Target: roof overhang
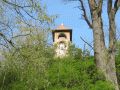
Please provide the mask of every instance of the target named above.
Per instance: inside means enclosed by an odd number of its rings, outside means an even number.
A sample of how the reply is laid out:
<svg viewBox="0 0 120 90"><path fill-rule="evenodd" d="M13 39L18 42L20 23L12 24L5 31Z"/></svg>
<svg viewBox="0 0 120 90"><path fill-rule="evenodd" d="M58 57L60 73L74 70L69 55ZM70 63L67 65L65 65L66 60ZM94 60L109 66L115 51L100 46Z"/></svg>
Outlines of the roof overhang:
<svg viewBox="0 0 120 90"><path fill-rule="evenodd" d="M70 40L72 43L72 29L65 29L61 30L57 29L56 30L52 30L52 31L53 43L54 41L54 37L56 36L54 36L56 32L70 32Z"/></svg>

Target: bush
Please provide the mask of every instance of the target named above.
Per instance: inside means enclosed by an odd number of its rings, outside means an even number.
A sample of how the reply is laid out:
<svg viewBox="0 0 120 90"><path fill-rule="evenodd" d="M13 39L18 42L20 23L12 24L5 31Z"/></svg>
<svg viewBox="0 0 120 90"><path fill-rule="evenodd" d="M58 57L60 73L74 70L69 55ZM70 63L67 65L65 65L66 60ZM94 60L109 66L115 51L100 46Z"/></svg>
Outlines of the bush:
<svg viewBox="0 0 120 90"><path fill-rule="evenodd" d="M50 58L40 57L35 59L36 56L31 57L23 59L22 57L17 58L17 57L13 56L15 57L10 56L12 57L8 59L1 63L0 70L0 88L3 90L67 90L65 89L70 90L114 90L112 87L110 83L106 82L103 76L100 72L98 72L94 64L93 58L90 58L90 60L85 60L83 61L79 59L74 59L70 57L62 58L54 58L56 59ZM34 55L36 55L35 53Z"/></svg>
<svg viewBox="0 0 120 90"><path fill-rule="evenodd" d="M21 45L19 49L15 50L14 49L10 52L6 52L5 55L5 60L1 62L0 67L0 88L3 90L33 90L44 89L47 82L45 73L47 68L48 68L50 59L54 58L53 57L53 52L52 48L47 46L46 44L40 43L35 45L31 43L32 44L25 44Z"/></svg>
<svg viewBox="0 0 120 90"><path fill-rule="evenodd" d="M85 61L73 59L68 57L69 58L56 59L52 60L52 63L47 71L48 81L49 81L48 90L113 90L112 86L111 85L111 84L106 82L104 76L99 72L97 70L94 64L93 60L89 60Z"/></svg>
<svg viewBox="0 0 120 90"><path fill-rule="evenodd" d="M70 44L68 50L68 56L69 56L75 59L82 59L82 50L79 48L75 47L75 45L74 44Z"/></svg>
<svg viewBox="0 0 120 90"><path fill-rule="evenodd" d="M21 48L17 50L15 54L14 52L15 50L9 53L5 53L6 60L0 62L0 89L3 90L114 90L111 85L110 83L106 82L104 77L101 73L97 71L94 61L94 58L92 57L88 57L83 60L82 60L80 55L80 59L79 56L80 54L81 56L81 50L80 53L75 52L80 49L77 49L77 50L74 48L75 53L72 53L72 55L65 58L53 58L54 56L53 49L44 44L40 44L42 43L34 45L35 44L28 44L30 45L25 44L21 45Z"/></svg>

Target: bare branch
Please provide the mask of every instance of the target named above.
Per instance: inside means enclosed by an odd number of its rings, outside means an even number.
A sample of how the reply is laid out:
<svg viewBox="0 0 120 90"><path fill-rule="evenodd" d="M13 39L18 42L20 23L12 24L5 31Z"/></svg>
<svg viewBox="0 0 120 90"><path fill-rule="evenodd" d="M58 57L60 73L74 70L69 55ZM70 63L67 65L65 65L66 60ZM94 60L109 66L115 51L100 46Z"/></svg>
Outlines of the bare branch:
<svg viewBox="0 0 120 90"><path fill-rule="evenodd" d="M88 0L88 1L90 8L91 12L92 12L97 8L95 0Z"/></svg>
<svg viewBox="0 0 120 90"><path fill-rule="evenodd" d="M22 35L18 35L11 38L15 38L23 36L27 36L31 34L24 34Z"/></svg>
<svg viewBox="0 0 120 90"><path fill-rule="evenodd" d="M100 15L102 11L102 8L103 0L99 0L98 5L98 10L97 10Z"/></svg>
<svg viewBox="0 0 120 90"><path fill-rule="evenodd" d="M85 40L80 36L81 40L84 42L94 50L94 47Z"/></svg>
<svg viewBox="0 0 120 90"><path fill-rule="evenodd" d="M28 23L27 22L27 21L24 16L20 11L19 9L15 9L16 13L21 17L23 21L21 21L30 27L31 25L32 27L34 26Z"/></svg>
<svg viewBox="0 0 120 90"><path fill-rule="evenodd" d="M27 7L32 7L30 6L21 6L15 3L10 2L7 0L1 0L4 2L14 7L24 8Z"/></svg>
<svg viewBox="0 0 120 90"><path fill-rule="evenodd" d="M7 39L7 38L4 34L0 32L0 36L6 41L13 47L14 47L14 45L12 41Z"/></svg>
<svg viewBox="0 0 120 90"><path fill-rule="evenodd" d="M8 45L6 44L0 43L0 46L2 46L6 48L10 51L10 49Z"/></svg>
<svg viewBox="0 0 120 90"><path fill-rule="evenodd" d="M13 37L13 30L10 26L8 21L8 23L1 22L0 20L0 24L4 25L5 26L10 29L12 35ZM5 29L4 28L4 30L5 30Z"/></svg>
<svg viewBox="0 0 120 90"><path fill-rule="evenodd" d="M114 4L115 14L117 12L120 6L120 0L116 0Z"/></svg>
<svg viewBox="0 0 120 90"><path fill-rule="evenodd" d="M86 22L90 28L93 28L92 24L89 20L87 16L85 8L82 0L79 0L81 4L81 8L83 8L81 10L83 11L83 15L82 15L84 18Z"/></svg>
<svg viewBox="0 0 120 90"><path fill-rule="evenodd" d="M41 22L39 19L37 19L25 10L23 9L24 12L33 19L36 20L40 21Z"/></svg>
<svg viewBox="0 0 120 90"><path fill-rule="evenodd" d="M108 14L111 12L112 8L112 0L108 0L108 5L107 10Z"/></svg>

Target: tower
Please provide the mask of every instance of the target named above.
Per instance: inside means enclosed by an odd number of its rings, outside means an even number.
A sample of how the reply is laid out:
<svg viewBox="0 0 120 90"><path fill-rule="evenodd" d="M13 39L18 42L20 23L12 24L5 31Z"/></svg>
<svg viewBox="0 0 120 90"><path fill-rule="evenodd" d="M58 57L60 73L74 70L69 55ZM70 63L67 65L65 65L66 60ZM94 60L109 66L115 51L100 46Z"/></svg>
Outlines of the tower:
<svg viewBox="0 0 120 90"><path fill-rule="evenodd" d="M68 51L69 44L72 42L72 29L70 29L64 26L64 24L61 24L61 25L56 28L56 29L52 31L53 40L53 44L55 47L55 49L56 55L54 56L59 57L63 57L67 55Z"/></svg>

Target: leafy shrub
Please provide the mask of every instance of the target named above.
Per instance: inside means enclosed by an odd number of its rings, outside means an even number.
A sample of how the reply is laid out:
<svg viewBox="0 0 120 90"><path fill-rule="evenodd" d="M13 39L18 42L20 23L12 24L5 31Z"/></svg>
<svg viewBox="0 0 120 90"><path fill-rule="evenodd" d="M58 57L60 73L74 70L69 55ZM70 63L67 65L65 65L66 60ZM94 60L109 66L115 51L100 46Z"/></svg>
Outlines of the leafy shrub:
<svg viewBox="0 0 120 90"><path fill-rule="evenodd" d="M70 44L68 50L68 56L69 56L75 59L82 59L82 50L79 48L75 47L75 45L74 44Z"/></svg>
<svg viewBox="0 0 120 90"><path fill-rule="evenodd" d="M72 51L72 55L69 56L65 58L54 58L54 54L53 52L54 50L50 47L43 43L34 44L36 45L28 43L30 44L25 44L21 45L20 49L14 53L15 50L11 51L13 52L7 53L5 54L6 60L0 62L0 89L3 90L114 90L112 87L112 85L110 83L106 82L104 76L99 72L98 72L94 62L94 58L92 57L88 57L83 60L81 58L81 50L80 53L76 52L79 49L74 48L74 54ZM79 57L80 55L80 59Z"/></svg>
<svg viewBox="0 0 120 90"><path fill-rule="evenodd" d="M12 57L8 59L1 63L0 74L0 88L3 90L30 90L28 89L33 90L114 90L111 84L105 81L104 77L103 76L100 72L98 72L94 64L93 58L90 58L90 60L85 60L83 61L79 59L74 59L70 57L62 58L54 58L56 59L50 58L41 57L35 59L33 55L33 59L32 57L26 58L23 61L22 59L24 58L20 57L18 58L14 56L15 57L10 56ZM35 54L34 55L38 55L36 54Z"/></svg>
<svg viewBox="0 0 120 90"><path fill-rule="evenodd" d="M48 90L101 90L99 89L104 90L114 90L110 83L107 83L105 80L104 76L99 72L97 70L94 64L93 60L82 61L77 59L78 60L74 59L73 59L69 57L68 58L56 59L52 60L52 64L50 66L48 70L47 68L47 74L49 83ZM104 87L105 85L105 89Z"/></svg>

